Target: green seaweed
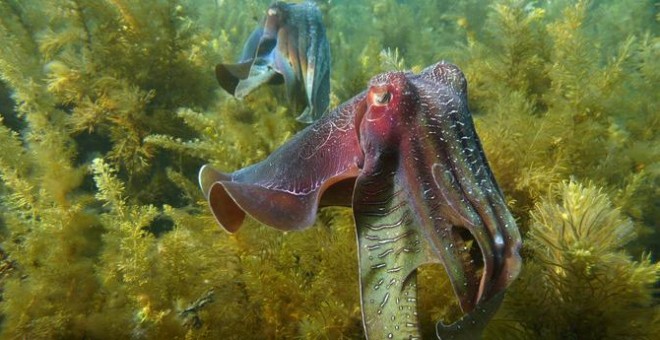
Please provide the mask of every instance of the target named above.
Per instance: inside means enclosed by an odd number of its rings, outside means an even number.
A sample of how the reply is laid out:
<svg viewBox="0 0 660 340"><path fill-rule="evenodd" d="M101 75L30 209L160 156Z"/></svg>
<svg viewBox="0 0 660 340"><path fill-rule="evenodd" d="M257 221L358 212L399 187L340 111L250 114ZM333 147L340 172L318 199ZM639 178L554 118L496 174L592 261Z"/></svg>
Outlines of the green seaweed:
<svg viewBox="0 0 660 340"><path fill-rule="evenodd" d="M1 338L177 338L362 338L354 227L349 209L322 209L314 227L302 232L283 233L251 222L235 235L219 230L196 184L197 169L205 162L229 172L262 159L303 127L292 119L282 87L263 87L240 102L220 90L213 79L214 64L234 59L270 1L118 0L72 0L36 1L0 0L0 147L0 292ZM660 314L652 286L658 283L660 151L658 101L660 70L657 5L647 1L432 1L367 0L363 1L319 1L332 51L332 107L364 90L372 75L397 68L417 70L442 59L458 64L468 76L470 108L490 163L525 236L523 270L487 331L486 338L651 338L659 332ZM433 320L455 321L461 314L441 268L421 268L421 315L425 337L433 334Z"/></svg>
<svg viewBox="0 0 660 340"><path fill-rule="evenodd" d="M607 195L592 185L584 185L574 182L565 182L554 187L553 194L539 201L531 214L531 228L526 246L529 255L525 264L526 269L509 293L507 302L499 320L494 321L489 330L493 338L511 338L500 335L505 329L520 338L569 338L614 339L626 338L651 339L660 331L657 312L653 314L653 287L660 274L660 264L652 262L649 254L643 254L638 261L633 261L623 248L636 237L632 222L617 209L612 207Z"/></svg>

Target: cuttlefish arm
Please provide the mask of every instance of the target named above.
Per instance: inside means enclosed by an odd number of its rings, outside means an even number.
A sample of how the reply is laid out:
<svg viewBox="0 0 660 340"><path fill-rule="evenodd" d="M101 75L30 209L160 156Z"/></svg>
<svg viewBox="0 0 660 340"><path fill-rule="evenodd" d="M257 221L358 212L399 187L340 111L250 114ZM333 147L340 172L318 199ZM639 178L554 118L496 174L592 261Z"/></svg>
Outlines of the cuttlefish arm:
<svg viewBox="0 0 660 340"><path fill-rule="evenodd" d="M373 339L414 339L420 337L420 329L417 316L417 294L416 269L425 263L440 262L435 257L423 233L417 228L403 187L396 177L396 173L390 170L373 168L373 164L366 163L365 171L375 170L373 175L360 175L357 180L353 198L355 223L357 230L362 315L366 336Z"/></svg>
<svg viewBox="0 0 660 340"><path fill-rule="evenodd" d="M223 174L204 168L200 173L200 182L215 216L224 228L233 232L240 226L246 213L264 223L282 230L302 229L312 224L318 205L352 205L357 230L362 309L366 334L372 338L419 337L419 325L416 318L416 269L425 263L439 263L444 266L466 318L451 326L438 325L439 332L451 333L452 327L477 333L500 303L494 300L518 274L520 266L520 236L487 163L467 108L466 82L461 72L453 65L437 63L417 75L406 72L386 73L373 78L367 92L359 95L304 130L262 162L230 174Z"/></svg>
<svg viewBox="0 0 660 340"><path fill-rule="evenodd" d="M387 188L366 179L356 184L356 203L360 202L361 209L355 209L355 218L358 229L358 243L362 312L366 333L369 338L378 339L396 338L413 339L420 338L420 328L417 313L417 268L424 264L441 262L433 253L429 243L415 226L408 204L403 195L405 189L396 184L392 176L393 188ZM479 306L454 323L447 325L441 321L436 324L436 333L440 339L468 340L479 339L488 322L498 309L504 295L504 290L489 299L477 305Z"/></svg>
<svg viewBox="0 0 660 340"><path fill-rule="evenodd" d="M473 340L482 338L482 334L488 323L496 313L500 306L504 297L504 291L501 291L488 300L481 303L470 313L465 315L460 319L453 323L448 325L440 321L436 326L436 333L439 339L446 340Z"/></svg>
<svg viewBox="0 0 660 340"><path fill-rule="evenodd" d="M310 123L320 118L327 110L329 104L330 82L330 51L320 11L314 3L308 2L298 3L275 2L269 7L262 23L250 36L245 45L238 63L232 64L221 63L216 66L216 76L221 87L239 99L243 98L264 84L275 84L284 82L290 102L304 106L304 110L296 119L305 123Z"/></svg>
<svg viewBox="0 0 660 340"><path fill-rule="evenodd" d="M519 271L520 261L518 254L520 237L486 161L468 111L465 79L456 66L441 63L428 68L419 75L407 73L389 73L373 78L367 96L367 110L360 122L360 142L365 154L364 166L356 182L353 205L358 232L363 312L368 333L378 338L418 336L417 320L411 313L410 301L415 301L415 270L424 263L443 263L462 308L467 313L507 287Z"/></svg>

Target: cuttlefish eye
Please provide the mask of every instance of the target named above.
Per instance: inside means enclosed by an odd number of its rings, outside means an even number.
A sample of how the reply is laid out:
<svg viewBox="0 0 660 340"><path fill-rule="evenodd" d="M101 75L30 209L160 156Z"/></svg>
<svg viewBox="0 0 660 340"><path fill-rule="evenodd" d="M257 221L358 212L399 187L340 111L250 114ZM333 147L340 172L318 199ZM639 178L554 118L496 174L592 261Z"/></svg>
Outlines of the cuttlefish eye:
<svg viewBox="0 0 660 340"><path fill-rule="evenodd" d="M277 10L273 8L269 8L267 12L268 16L272 16L277 15Z"/></svg>
<svg viewBox="0 0 660 340"><path fill-rule="evenodd" d="M392 96L392 95L388 90L384 89L377 89L372 91L371 96L372 105L381 106L387 105L391 100Z"/></svg>

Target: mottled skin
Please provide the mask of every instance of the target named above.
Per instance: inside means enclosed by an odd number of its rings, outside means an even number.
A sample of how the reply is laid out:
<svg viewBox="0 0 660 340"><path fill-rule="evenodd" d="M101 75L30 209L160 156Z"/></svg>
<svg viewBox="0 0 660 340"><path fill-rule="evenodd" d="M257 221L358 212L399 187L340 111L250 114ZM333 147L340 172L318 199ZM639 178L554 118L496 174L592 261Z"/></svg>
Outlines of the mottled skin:
<svg viewBox="0 0 660 340"><path fill-rule="evenodd" d="M239 228L246 213L263 223L282 230L298 230L312 225L319 205L352 205L357 231L363 319L367 336L371 338L418 338L419 330L416 309L416 269L424 263L440 263L445 267L461 306L468 315L463 322L449 327L439 324L438 333L451 337L477 334L498 307L503 291L518 274L521 261L519 255L520 235L488 165L467 107L466 79L456 66L439 62L416 75L408 72L394 72L378 75L371 80L369 88L302 131L263 161L230 174L219 173L206 166L200 172L200 184L218 221L227 231L234 232ZM471 239L475 245L467 247Z"/></svg>
<svg viewBox="0 0 660 340"><path fill-rule="evenodd" d="M238 63L234 64L217 64L216 69L216 76L221 87L238 98L243 98L260 86L267 83L276 84L284 82L289 100L296 107L301 106L306 108L296 119L304 123L310 123L320 118L327 110L329 103L330 81L330 51L320 11L313 2L295 3L276 2L269 6L262 24L253 31L246 43Z"/></svg>

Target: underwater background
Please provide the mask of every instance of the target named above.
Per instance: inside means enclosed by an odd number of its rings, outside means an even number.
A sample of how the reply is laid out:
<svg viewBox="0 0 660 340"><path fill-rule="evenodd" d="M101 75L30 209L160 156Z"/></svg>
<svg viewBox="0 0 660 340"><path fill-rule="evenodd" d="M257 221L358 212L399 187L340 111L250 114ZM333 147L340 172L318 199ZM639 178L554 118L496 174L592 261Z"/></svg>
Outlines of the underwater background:
<svg viewBox="0 0 660 340"><path fill-rule="evenodd" d="M197 185L197 171L206 162L227 173L260 160L304 127L288 109L282 87L263 87L240 102L220 89L213 75L216 63L236 60L248 35L257 26L270 1L220 0L0 0L0 178L0 338L127 338L252 338L362 338L354 226L350 208L321 209L315 226L302 232L283 233L252 222L232 236L218 228ZM331 108L364 90L370 77L387 70L420 69L443 59L458 65L467 75L469 105L490 164L523 234L523 269L485 333L487 339L655 339L660 332L659 276L660 226L660 3L648 0L538 1L330 0L317 2L323 14L331 50ZM431 266L421 270L421 319L430 338L436 320L453 321L462 315L441 266Z"/></svg>

